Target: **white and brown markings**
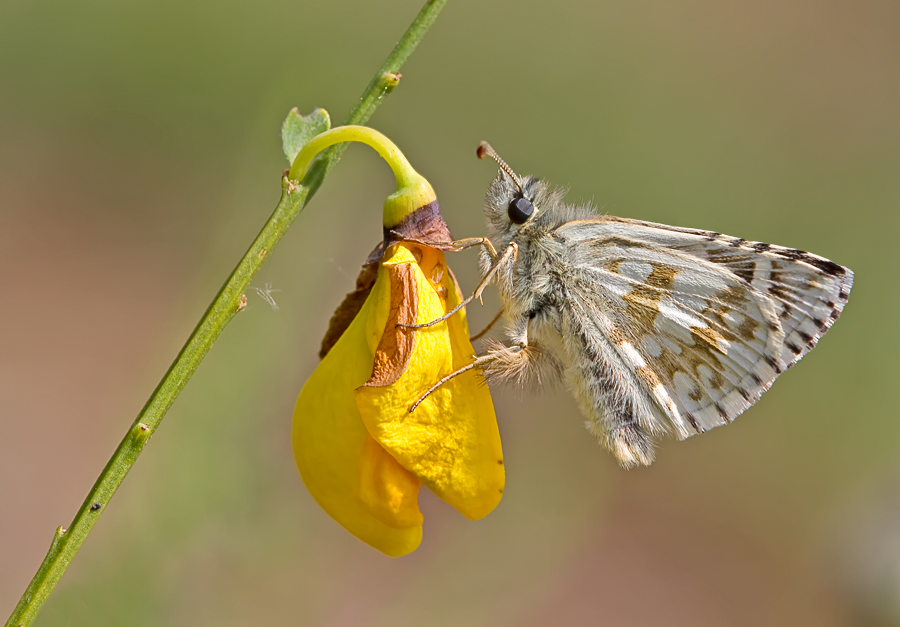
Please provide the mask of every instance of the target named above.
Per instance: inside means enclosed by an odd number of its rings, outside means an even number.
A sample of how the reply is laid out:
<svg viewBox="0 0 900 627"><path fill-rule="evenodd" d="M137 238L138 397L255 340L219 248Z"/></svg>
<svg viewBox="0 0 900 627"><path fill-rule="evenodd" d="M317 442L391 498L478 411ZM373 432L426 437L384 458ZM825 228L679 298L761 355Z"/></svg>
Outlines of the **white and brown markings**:
<svg viewBox="0 0 900 627"><path fill-rule="evenodd" d="M840 315L853 283L852 271L814 254L718 234L596 214L592 207L565 204L562 192L530 176L514 181L502 171L488 191L486 205L489 238L499 256L482 251L482 269L486 273L509 246L517 246L516 255L508 255L492 279L499 289L512 347L493 345L481 360L487 379L521 378L538 360L563 375L586 417L586 425L625 467L653 462L653 437L671 431L680 439L728 423L759 399L779 374L805 356ZM534 204L534 213L520 225L507 214L511 202L523 196Z"/></svg>

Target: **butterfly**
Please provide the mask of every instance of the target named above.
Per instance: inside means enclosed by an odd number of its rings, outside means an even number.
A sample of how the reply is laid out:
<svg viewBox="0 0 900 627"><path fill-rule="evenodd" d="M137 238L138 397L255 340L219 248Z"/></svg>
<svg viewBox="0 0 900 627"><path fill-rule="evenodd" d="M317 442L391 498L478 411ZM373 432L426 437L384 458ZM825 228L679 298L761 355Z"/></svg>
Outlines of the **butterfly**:
<svg viewBox="0 0 900 627"><path fill-rule="evenodd" d="M510 344L489 341L487 351L465 369L480 368L489 382L514 380L524 385L538 385L560 377L572 391L591 431L624 467L651 464L654 458L654 439L666 433L682 439L731 422L760 398L779 375L810 351L841 314L854 280L852 271L829 260L804 251L703 231L599 214L589 205L566 204L563 191L531 176L520 177L483 141L477 156L490 156L501 168L487 192L485 207L488 237L456 241L458 248L481 245L482 282L464 305L479 297L488 284L497 286Z"/></svg>

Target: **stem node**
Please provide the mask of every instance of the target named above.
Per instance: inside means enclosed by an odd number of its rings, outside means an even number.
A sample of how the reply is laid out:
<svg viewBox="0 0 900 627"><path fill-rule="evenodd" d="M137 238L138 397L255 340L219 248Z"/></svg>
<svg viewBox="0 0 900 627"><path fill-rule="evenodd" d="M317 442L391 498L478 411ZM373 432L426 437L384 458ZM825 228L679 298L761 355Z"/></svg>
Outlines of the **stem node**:
<svg viewBox="0 0 900 627"><path fill-rule="evenodd" d="M324 153L310 169L306 185L292 182L287 175L282 178L282 197L271 216L243 258L220 290L174 362L157 387L102 472L67 530L61 526L57 529L47 554L7 622L6 627L25 627L31 624L98 518L89 514L93 505L99 501L107 505L137 459L148 439L222 331L235 314L247 305L247 297L243 293L258 271L268 253L278 242L321 185L324 179L340 158L345 146L335 146ZM418 14L366 88L344 125L362 125L370 118L386 93L398 84L400 77L399 70L429 29L447 0L427 0Z"/></svg>

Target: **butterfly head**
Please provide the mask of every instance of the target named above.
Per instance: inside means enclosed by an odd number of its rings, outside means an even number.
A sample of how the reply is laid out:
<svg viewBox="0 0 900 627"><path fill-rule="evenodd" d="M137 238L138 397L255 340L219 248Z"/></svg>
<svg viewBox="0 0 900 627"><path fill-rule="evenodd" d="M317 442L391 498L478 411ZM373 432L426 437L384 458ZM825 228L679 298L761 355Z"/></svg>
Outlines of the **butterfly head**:
<svg viewBox="0 0 900 627"><path fill-rule="evenodd" d="M538 222L548 198L548 189L546 183L530 176L519 177L496 153L487 142L481 142L476 153L479 158L490 157L500 166L500 172L487 192L486 211L489 225L496 235L511 234Z"/></svg>

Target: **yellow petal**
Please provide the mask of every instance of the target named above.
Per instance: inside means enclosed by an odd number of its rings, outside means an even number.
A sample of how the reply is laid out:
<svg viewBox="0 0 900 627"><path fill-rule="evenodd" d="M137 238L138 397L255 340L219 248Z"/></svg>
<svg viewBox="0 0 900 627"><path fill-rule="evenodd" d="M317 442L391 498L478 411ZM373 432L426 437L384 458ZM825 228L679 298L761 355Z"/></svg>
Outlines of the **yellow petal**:
<svg viewBox="0 0 900 627"><path fill-rule="evenodd" d="M391 556L405 555L417 549L422 537L421 519L413 487L419 487L416 478L379 456L356 408L353 390L364 383L371 374L373 357L366 334L366 321L373 309L371 297L303 387L295 408L292 438L297 467L309 491L323 509L350 532L365 542ZM386 503L376 503L378 495L386 495Z"/></svg>
<svg viewBox="0 0 900 627"><path fill-rule="evenodd" d="M368 434L360 456L358 488L358 497L368 511L374 516L389 526L400 529L421 526L423 519L417 503L418 493L421 483L416 477L406 470Z"/></svg>
<svg viewBox="0 0 900 627"><path fill-rule="evenodd" d="M404 243L390 249L370 298L377 306L369 317L367 334L376 364L383 363L367 383L356 390L356 402L369 434L396 460L439 496L469 518L478 519L488 514L499 502L504 488L504 471L499 433L489 391L474 370L454 378L439 387L410 414L407 410L424 392L446 374L473 361L474 351L469 340L465 319L458 315L445 322L423 329L396 329L396 322L410 315L418 323L430 322L440 317L460 300L456 285L447 269L443 253L431 248ZM402 299L405 307L397 307L397 299Z"/></svg>

